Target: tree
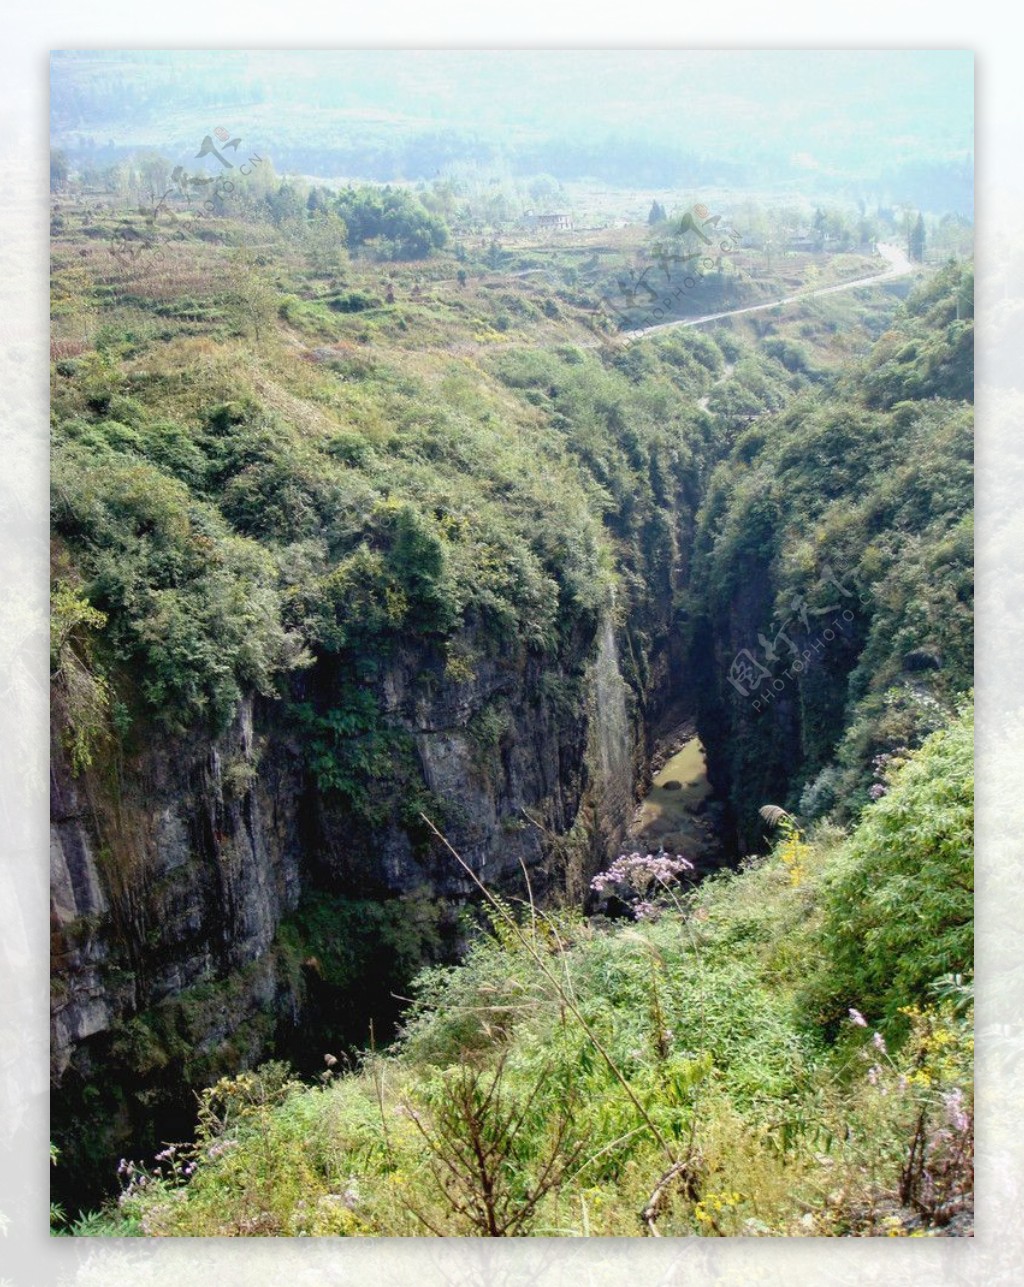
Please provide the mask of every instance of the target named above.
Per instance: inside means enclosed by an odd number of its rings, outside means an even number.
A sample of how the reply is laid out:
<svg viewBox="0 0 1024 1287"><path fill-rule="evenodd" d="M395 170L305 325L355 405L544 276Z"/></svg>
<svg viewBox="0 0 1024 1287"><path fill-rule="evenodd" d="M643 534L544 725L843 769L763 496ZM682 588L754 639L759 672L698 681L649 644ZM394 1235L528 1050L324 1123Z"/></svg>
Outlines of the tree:
<svg viewBox="0 0 1024 1287"><path fill-rule="evenodd" d="M862 217L857 224L857 235L858 245L865 246L873 245L878 239L878 231L876 222L872 219L867 217Z"/></svg>
<svg viewBox="0 0 1024 1287"><path fill-rule="evenodd" d="M653 225L667 221L667 213L664 206L654 199L648 217L648 224Z"/></svg>
<svg viewBox="0 0 1024 1287"><path fill-rule="evenodd" d="M155 207L160 202L171 186L171 165L164 157L156 153L151 153L143 157L138 164L144 195Z"/></svg>
<svg viewBox="0 0 1024 1287"><path fill-rule="evenodd" d="M125 197L131 189L132 171L125 161L121 161L110 166L103 172L104 188L106 192L121 198Z"/></svg>
<svg viewBox="0 0 1024 1287"><path fill-rule="evenodd" d="M556 203L563 199L562 187L558 180L549 174L542 174L531 180L527 188L530 199L549 210L557 207Z"/></svg>
<svg viewBox="0 0 1024 1287"><path fill-rule="evenodd" d="M830 210L826 213L825 226L826 238L833 251L848 249L851 242L851 231L841 211L837 210Z"/></svg>
<svg viewBox="0 0 1024 1287"><path fill-rule="evenodd" d="M419 200L403 190L387 186L381 189L365 186L344 188L337 196L335 209L347 228L349 247L376 241L385 258L425 259L433 250L443 247L447 241L448 229L441 217L428 211Z"/></svg>
<svg viewBox="0 0 1024 1287"><path fill-rule="evenodd" d="M261 337L271 325L278 305L278 295L272 284L261 270L256 258L249 251L241 251L235 258L235 268L233 288L230 293L230 300L235 310L240 329L250 330L256 345L260 345Z"/></svg>
<svg viewBox="0 0 1024 1287"><path fill-rule="evenodd" d="M315 273L321 276L331 276L341 271L347 259L345 248L348 233L344 221L334 212L319 208L310 215L305 226L306 259Z"/></svg>
<svg viewBox="0 0 1024 1287"><path fill-rule="evenodd" d="M459 195L457 185L448 180L434 182L430 191L423 194L420 199L425 208L436 214L446 223L451 224L456 218L458 211L458 199Z"/></svg>
<svg viewBox="0 0 1024 1287"><path fill-rule="evenodd" d="M279 227L287 221L300 219L306 214L307 204L300 189L290 182L284 181L276 191L264 197L264 203L272 221Z"/></svg>
<svg viewBox="0 0 1024 1287"><path fill-rule="evenodd" d="M926 236L923 214L919 213L916 221L911 228L908 238L908 253L911 259L917 262L923 262Z"/></svg>
<svg viewBox="0 0 1024 1287"><path fill-rule="evenodd" d="M69 166L67 156L63 151L58 149L51 153L50 162L50 188L51 192L63 191L69 175Z"/></svg>

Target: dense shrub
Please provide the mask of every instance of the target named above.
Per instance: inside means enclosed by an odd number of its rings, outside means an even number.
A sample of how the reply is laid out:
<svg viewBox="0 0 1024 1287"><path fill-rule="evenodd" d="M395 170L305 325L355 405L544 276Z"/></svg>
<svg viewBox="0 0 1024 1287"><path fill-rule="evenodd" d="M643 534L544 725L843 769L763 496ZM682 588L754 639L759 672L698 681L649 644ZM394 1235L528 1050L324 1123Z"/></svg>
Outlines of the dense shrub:
<svg viewBox="0 0 1024 1287"><path fill-rule="evenodd" d="M85 599L107 619L102 642L96 645L97 655L117 669L122 697L141 700L150 719L179 730L208 718L216 728L230 718L243 691L275 692L276 678L301 659L301 643L282 626L274 560L263 547L231 532L214 508L191 497L185 485L140 458L104 446L99 452L87 438L56 445L53 457L54 531L76 551ZM118 446L126 445L122 435L112 435Z"/></svg>
<svg viewBox="0 0 1024 1287"><path fill-rule="evenodd" d="M973 966L973 717L970 711L949 726L933 733L909 761L893 769L828 875L822 949L825 966L823 982L827 1017L845 1014L848 1006L858 1006L879 1019L898 1020L901 1007L929 1001L929 985L945 974L969 974Z"/></svg>
<svg viewBox="0 0 1024 1287"><path fill-rule="evenodd" d="M335 200L335 209L347 228L349 245L357 245L377 241L387 248L387 258L421 259L447 244L448 230L441 217L428 211L416 197L402 189L363 186L343 188Z"/></svg>
<svg viewBox="0 0 1024 1287"><path fill-rule="evenodd" d="M731 454L710 476L698 517L690 592L694 670L703 677L701 728L717 780L731 793L744 846L758 844L757 800L767 798L851 819L867 801L874 757L904 745L917 746L972 682L973 559L971 541L973 411L956 397L970 392L954 384L909 386L894 375L885 399L876 396L892 338L883 336L872 349L863 373L851 372L827 396L800 390L780 413L768 418L755 397L756 381L723 384L722 401L709 404L729 424L756 414L759 423L736 438ZM968 275L952 266L915 291L893 332L915 337L907 343L948 344L946 316L960 308L963 326L970 326L962 298ZM745 652L755 660L749 671L759 681L745 697L729 680L731 666ZM848 612L839 630L823 614ZM809 789L831 779L829 792Z"/></svg>

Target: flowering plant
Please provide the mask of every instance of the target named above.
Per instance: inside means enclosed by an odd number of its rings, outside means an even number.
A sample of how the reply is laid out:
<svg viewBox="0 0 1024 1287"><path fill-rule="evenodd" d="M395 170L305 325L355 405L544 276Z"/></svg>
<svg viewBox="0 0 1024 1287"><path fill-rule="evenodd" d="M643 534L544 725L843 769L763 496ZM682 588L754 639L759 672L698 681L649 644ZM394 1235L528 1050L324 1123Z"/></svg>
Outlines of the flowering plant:
<svg viewBox="0 0 1024 1287"><path fill-rule="evenodd" d="M682 855L670 855L661 850L659 853L642 855L638 852L619 856L607 870L596 875L591 882L591 889L599 893L605 893L611 888L620 887L632 892L636 899L631 906L637 920L654 919L658 913L652 897L657 887L667 888L678 881L684 872L693 870L694 864Z"/></svg>
<svg viewBox="0 0 1024 1287"><path fill-rule="evenodd" d="M900 1204L941 1227L960 1211L969 1208L973 1199L974 1163L974 1114L971 1075L973 1063L972 1016L959 1015L949 1000L922 1010L913 1005L899 1008L909 1021L910 1032L895 1054L890 1054L885 1038L875 1030L859 1053L868 1066L865 1079L879 1097L893 1096L905 1121L906 1152L901 1163L898 1192ZM849 1009L849 1023L854 1027L870 1027L859 1010ZM900 1236L904 1230L898 1221L889 1236Z"/></svg>

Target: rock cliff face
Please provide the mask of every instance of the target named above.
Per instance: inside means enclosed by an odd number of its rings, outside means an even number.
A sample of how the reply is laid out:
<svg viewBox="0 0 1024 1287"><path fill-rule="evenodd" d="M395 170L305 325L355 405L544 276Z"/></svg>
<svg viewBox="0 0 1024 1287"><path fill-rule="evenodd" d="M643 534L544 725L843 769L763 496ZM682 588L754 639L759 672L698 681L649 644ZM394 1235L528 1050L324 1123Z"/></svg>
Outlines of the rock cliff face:
<svg viewBox="0 0 1024 1287"><path fill-rule="evenodd" d="M57 751L52 779L52 1057L54 1125L66 1155L110 1157L113 1150L157 1144L191 1119L190 1088L269 1056L283 1031L301 1023L305 990L301 944L280 941L279 928L307 889L386 896L426 889L440 898L460 898L472 884L450 854L392 822L368 840L332 797L316 792L281 704L249 698L221 737L154 740L125 762L74 779ZM540 662L521 656L481 661L462 683L426 674L424 658L412 650L392 658L377 694L388 721L411 736L424 786L446 805L445 833L482 879L497 887L525 861L539 890L556 879L564 883L570 847L581 882L621 835L632 811L635 766L643 762L644 731L620 671L616 631L604 620L574 676L542 670Z"/></svg>
<svg viewBox="0 0 1024 1287"><path fill-rule="evenodd" d="M73 780L59 755L53 764L51 864L54 998L52 1048L53 1073L60 1078L78 1046L126 1018L211 979L224 978L266 955L283 914L295 906L301 888L300 781L296 759L283 746L255 733L253 700L247 699L227 732L215 741L189 740L154 744L114 776Z"/></svg>
<svg viewBox="0 0 1024 1287"><path fill-rule="evenodd" d="M743 854L759 847L765 832L757 809L765 802L798 808L800 782L827 762L843 727L848 678L863 644L865 615L858 599L850 600L856 612L842 605L833 609L834 614L804 628L796 615L783 624L774 617L774 594L769 563L752 561L744 567L740 583L712 615L697 623L692 651L692 672L696 679L696 723L707 753L709 777L720 797L730 803L728 840Z"/></svg>
<svg viewBox="0 0 1024 1287"><path fill-rule="evenodd" d="M459 681L445 677L438 662L411 648L398 653L383 676L378 697L385 721L411 738L416 775L444 812L432 818L481 878L496 882L519 869L520 860L535 866L544 854L543 834L526 820L525 809L558 834L570 828L577 812L585 778L586 721L578 712L563 710L545 695L547 683L558 678L531 659L484 657L476 662L472 676ZM425 842L416 818L390 821L368 833L328 793L316 801L315 865L328 886L383 892L406 892L426 886L443 897L457 897L470 891L472 883L449 853Z"/></svg>

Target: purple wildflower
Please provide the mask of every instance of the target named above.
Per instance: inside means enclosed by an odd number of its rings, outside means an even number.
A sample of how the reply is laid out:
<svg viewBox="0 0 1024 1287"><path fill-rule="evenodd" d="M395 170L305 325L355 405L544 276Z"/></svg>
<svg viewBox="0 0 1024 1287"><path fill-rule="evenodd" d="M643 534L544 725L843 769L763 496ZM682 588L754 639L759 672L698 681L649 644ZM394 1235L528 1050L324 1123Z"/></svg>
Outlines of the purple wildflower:
<svg viewBox="0 0 1024 1287"><path fill-rule="evenodd" d="M872 1039L872 1045L884 1055L887 1051L886 1042L880 1033L874 1032Z"/></svg>
<svg viewBox="0 0 1024 1287"><path fill-rule="evenodd" d="M943 1096L948 1122L957 1132L964 1132L967 1128L970 1120L964 1105L963 1091L959 1088L955 1088Z"/></svg>
<svg viewBox="0 0 1024 1287"><path fill-rule="evenodd" d="M881 1072L880 1066L876 1064L871 1066L868 1070L867 1075L868 1082L872 1085L877 1085L878 1083Z"/></svg>
<svg viewBox="0 0 1024 1287"><path fill-rule="evenodd" d="M221 1156L231 1147L235 1146L237 1141L233 1139L225 1139L217 1142L208 1148L207 1153L208 1159L213 1160Z"/></svg>
<svg viewBox="0 0 1024 1287"><path fill-rule="evenodd" d="M862 1027L868 1027L867 1022L863 1015L856 1008L850 1008L848 1013L850 1020L855 1026Z"/></svg>
<svg viewBox="0 0 1024 1287"><path fill-rule="evenodd" d="M612 886L628 886L644 900L655 886L667 886L676 882L684 872L693 870L693 863L681 855L670 855L662 851L657 854L642 855L638 852L620 855L607 870L595 876L591 882L591 887L595 892L602 893Z"/></svg>
<svg viewBox="0 0 1024 1287"><path fill-rule="evenodd" d="M877 800L886 795L887 791L886 787L880 783L875 783L870 787L868 792L869 796L872 800Z"/></svg>

